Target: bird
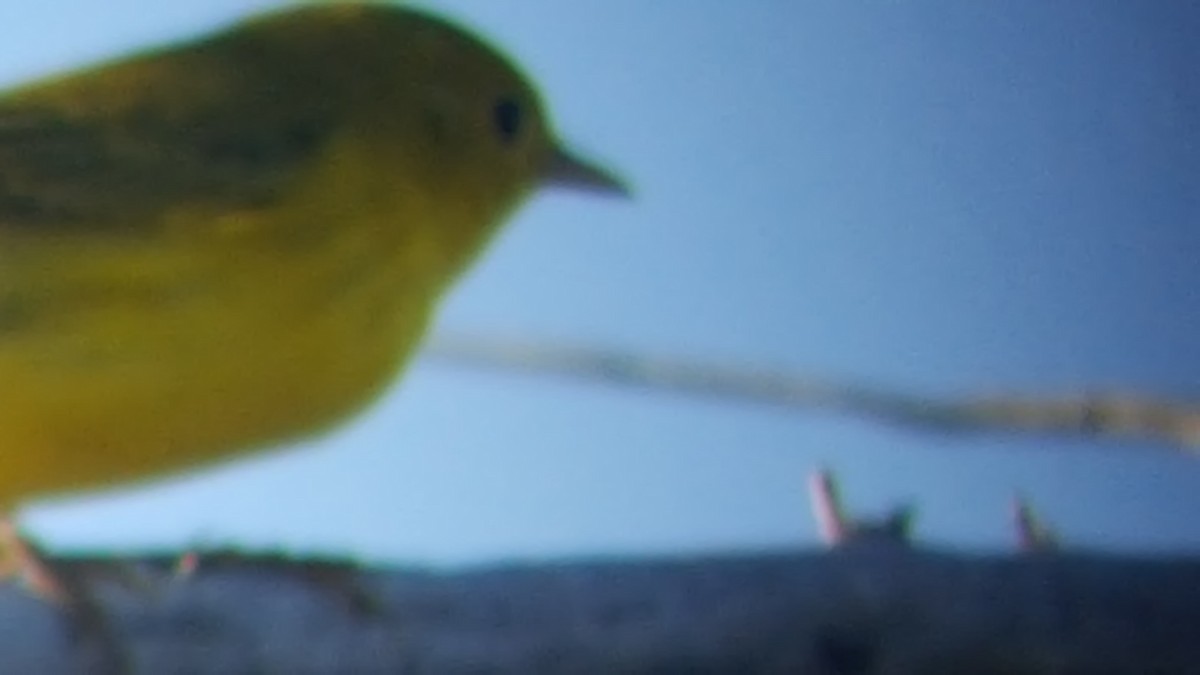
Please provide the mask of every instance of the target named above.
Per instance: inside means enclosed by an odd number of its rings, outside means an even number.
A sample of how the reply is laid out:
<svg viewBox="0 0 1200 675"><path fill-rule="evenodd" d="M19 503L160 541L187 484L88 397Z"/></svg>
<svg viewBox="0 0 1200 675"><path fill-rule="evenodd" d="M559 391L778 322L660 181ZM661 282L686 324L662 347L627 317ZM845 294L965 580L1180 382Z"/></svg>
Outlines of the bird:
<svg viewBox="0 0 1200 675"><path fill-rule="evenodd" d="M126 485L265 451L325 432L351 419L399 378L418 348L441 299L528 197L544 187L626 196L625 182L562 144L534 85L505 55L475 35L425 11L381 2L340 2L277 9L191 40L158 47L0 91L0 507L7 510L32 499Z"/></svg>

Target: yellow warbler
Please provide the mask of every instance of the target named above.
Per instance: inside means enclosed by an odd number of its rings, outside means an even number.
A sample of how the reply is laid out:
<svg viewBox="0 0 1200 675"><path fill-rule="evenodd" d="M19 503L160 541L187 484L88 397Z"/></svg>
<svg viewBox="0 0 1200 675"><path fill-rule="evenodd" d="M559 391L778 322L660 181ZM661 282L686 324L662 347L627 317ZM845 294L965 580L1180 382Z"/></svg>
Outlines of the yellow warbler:
<svg viewBox="0 0 1200 675"><path fill-rule="evenodd" d="M418 11L384 4L355 2L299 7L257 17L218 33L0 93L0 505L10 506L34 496L107 486L232 457L320 431L356 412L395 378L415 349L440 297L526 196L541 185L556 184L621 192L618 180L563 150L543 113L538 95L513 65L469 33Z"/></svg>

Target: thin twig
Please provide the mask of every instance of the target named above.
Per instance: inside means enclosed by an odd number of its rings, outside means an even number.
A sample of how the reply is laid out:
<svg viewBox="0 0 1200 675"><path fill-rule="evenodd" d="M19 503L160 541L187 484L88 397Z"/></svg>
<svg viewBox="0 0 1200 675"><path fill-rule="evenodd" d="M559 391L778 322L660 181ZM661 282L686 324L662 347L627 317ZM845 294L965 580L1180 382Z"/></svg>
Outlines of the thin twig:
<svg viewBox="0 0 1200 675"><path fill-rule="evenodd" d="M891 423L938 432L1013 432L1147 440L1168 445L1195 455L1200 449L1200 403L1118 392L1057 396L1009 395L981 396L942 400L774 371L631 354L619 351L513 339L444 335L434 339L424 353L428 358L458 364L572 378L697 396L721 398L798 410L827 409L871 417Z"/></svg>

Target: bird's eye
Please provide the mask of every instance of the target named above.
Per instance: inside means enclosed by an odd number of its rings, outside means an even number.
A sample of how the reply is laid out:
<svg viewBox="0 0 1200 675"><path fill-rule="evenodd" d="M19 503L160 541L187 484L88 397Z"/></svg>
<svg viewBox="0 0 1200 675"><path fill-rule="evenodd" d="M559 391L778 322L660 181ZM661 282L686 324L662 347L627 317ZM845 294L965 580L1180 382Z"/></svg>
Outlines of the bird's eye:
<svg viewBox="0 0 1200 675"><path fill-rule="evenodd" d="M505 97L498 100L493 109L493 122L496 131L502 141L508 143L516 139L521 131L523 119L523 112L519 103L510 98Z"/></svg>

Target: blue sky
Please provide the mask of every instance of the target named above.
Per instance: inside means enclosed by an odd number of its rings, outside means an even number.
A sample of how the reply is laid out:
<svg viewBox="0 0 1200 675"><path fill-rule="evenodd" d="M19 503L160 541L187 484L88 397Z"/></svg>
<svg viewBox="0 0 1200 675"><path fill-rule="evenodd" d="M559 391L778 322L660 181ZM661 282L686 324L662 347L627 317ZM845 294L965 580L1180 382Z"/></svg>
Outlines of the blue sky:
<svg viewBox="0 0 1200 675"><path fill-rule="evenodd" d="M439 329L559 340L838 377L935 395L1016 390L1042 394L1121 387L1194 398L1200 370L1200 229L1200 10L1188 3L1069 2L697 2L444 0L421 3L477 29L515 58L539 82L564 138L627 175L637 192L630 203L551 193L533 200L445 304ZM1019 489L1076 545L1120 551L1196 551L1200 546L1200 464L1147 445L985 437L933 437L839 416L790 412L417 363L403 382L362 417L327 437L281 452L141 487L35 505L26 511L25 524L53 546L140 547L205 543L349 553L369 559L469 563L500 559L734 550L815 543L804 490L806 472L821 463L837 470L852 508L870 514L906 499L919 504L918 536L940 546L1002 551L1010 545L1007 499ZM0 24L18 27L0 46L0 81L9 83L210 28L273 3L226 0L148 4L132 1L47 0L3 6Z"/></svg>

